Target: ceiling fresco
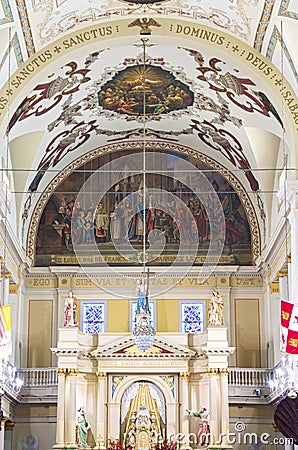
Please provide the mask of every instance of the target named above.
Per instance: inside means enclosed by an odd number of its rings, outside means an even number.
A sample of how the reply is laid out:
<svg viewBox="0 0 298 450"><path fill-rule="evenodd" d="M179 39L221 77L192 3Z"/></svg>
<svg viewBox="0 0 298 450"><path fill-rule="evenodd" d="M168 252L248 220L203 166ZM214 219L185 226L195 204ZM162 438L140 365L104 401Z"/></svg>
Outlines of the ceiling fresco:
<svg viewBox="0 0 298 450"><path fill-rule="evenodd" d="M218 163L221 171L228 170L236 178L229 181L233 190L237 184L250 197L263 239L269 233L268 216L277 182L273 172L263 177L259 168L265 163L271 168L281 161L279 139L285 137L286 147L296 140L289 123L298 121L295 96L291 93L297 91L295 52L288 39L287 23L294 24L297 18L292 1L235 0L210 2L203 0L103 0L82 2L50 0L14 1L0 0L0 37L6 46L0 54L0 82L3 89L0 98L0 116L5 143L7 137L11 153L11 164L17 168L21 161L25 169L21 181L11 178L18 193L15 208L25 248L32 214L56 175L77 160L100 148L142 141L146 130L146 145L157 141L195 151ZM271 151L265 162L262 142L269 143ZM283 21L283 35L280 26L280 17ZM295 154L288 160L295 163ZM37 209L42 213L45 203ZM21 153L26 148L26 160Z"/></svg>

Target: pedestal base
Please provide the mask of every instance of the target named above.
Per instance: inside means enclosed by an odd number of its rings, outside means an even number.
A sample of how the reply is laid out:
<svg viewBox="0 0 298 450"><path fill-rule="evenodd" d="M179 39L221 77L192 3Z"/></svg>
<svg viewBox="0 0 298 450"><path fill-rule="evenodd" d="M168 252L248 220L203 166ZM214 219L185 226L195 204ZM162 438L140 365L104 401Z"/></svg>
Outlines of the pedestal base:
<svg viewBox="0 0 298 450"><path fill-rule="evenodd" d="M96 440L96 444L93 450L106 450L106 446L105 445L104 440L100 435Z"/></svg>
<svg viewBox="0 0 298 450"><path fill-rule="evenodd" d="M78 445L76 444L63 444L57 443L59 444L53 444L55 445L51 448L54 450L77 450L81 448L85 448L87 450L91 450L91 448L89 447L78 447Z"/></svg>

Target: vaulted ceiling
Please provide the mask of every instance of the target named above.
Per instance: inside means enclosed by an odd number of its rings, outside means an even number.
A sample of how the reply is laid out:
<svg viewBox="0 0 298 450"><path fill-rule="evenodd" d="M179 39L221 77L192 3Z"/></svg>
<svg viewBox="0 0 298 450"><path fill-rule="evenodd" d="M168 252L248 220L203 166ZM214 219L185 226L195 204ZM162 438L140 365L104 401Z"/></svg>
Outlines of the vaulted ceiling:
<svg viewBox="0 0 298 450"><path fill-rule="evenodd" d="M142 142L144 135L144 116L146 123L146 139L153 144L162 142L181 150L193 149L234 176L250 197L260 224L267 218L267 226L262 228L264 242L270 237L271 212L276 208L273 194L279 189L279 178L286 163L288 168L296 168L296 140L298 119L297 92L297 47L294 42L298 16L296 0L145 0L141 1L109 0L76 1L72 0L0 0L0 88L0 116L3 139L1 163L9 165L11 189L15 194L11 213L25 242L30 216L50 184L61 171L67 172L72 162L96 149L118 144L121 149L128 141ZM144 87L148 92L144 106L143 97Z"/></svg>

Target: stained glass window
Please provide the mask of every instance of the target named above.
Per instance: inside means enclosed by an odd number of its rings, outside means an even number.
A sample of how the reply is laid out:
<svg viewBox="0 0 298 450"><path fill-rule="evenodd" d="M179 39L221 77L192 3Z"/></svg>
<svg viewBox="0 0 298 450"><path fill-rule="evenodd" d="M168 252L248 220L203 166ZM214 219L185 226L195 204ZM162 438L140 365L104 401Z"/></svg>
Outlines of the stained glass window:
<svg viewBox="0 0 298 450"><path fill-rule="evenodd" d="M131 302L131 330L132 332L135 328L136 322L136 313L137 301L132 301L134 302ZM149 301L149 305L150 321L151 326L155 328L155 302L153 301Z"/></svg>
<svg viewBox="0 0 298 450"><path fill-rule="evenodd" d="M82 330L84 333L93 334L101 333L105 331L105 303L95 302L82 302L82 321L81 319L82 326Z"/></svg>
<svg viewBox="0 0 298 450"><path fill-rule="evenodd" d="M181 302L181 331L185 333L199 333L204 331L205 306L204 302L199 302L189 301L187 302Z"/></svg>

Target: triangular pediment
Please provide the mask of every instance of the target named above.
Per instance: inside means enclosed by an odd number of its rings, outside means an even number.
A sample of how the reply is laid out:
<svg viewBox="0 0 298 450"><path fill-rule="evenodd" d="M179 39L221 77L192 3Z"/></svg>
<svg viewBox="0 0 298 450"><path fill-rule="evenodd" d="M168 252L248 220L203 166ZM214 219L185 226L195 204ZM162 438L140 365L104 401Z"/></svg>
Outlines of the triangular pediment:
<svg viewBox="0 0 298 450"><path fill-rule="evenodd" d="M153 358L151 357L180 358L188 359L195 356L196 352L188 348L175 343L167 339L158 337L155 338L153 346L145 352L139 351L135 343L134 336L132 335L126 338L121 339L109 345L97 348L95 351L91 352L91 356L99 358L104 357L104 358L109 357L117 358L124 357L137 357L142 358L146 357Z"/></svg>

